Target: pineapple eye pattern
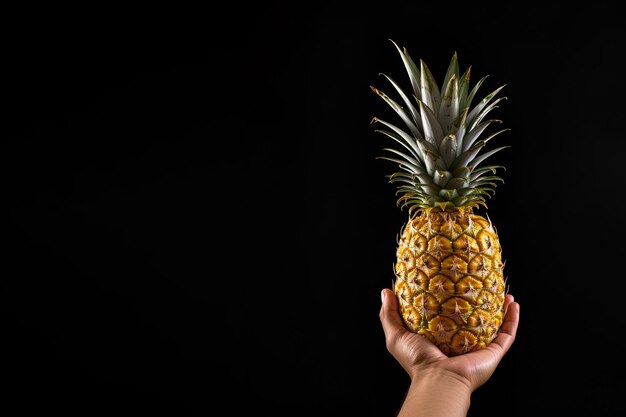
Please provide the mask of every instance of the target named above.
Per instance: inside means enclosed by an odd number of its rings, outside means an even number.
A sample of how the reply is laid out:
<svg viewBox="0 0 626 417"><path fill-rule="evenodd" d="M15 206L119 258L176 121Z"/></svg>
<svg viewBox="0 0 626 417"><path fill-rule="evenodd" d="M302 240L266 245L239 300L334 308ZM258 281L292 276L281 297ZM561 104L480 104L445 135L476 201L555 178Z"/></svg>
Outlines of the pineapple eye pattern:
<svg viewBox="0 0 626 417"><path fill-rule="evenodd" d="M402 272L396 285L396 292L401 300L400 307L409 329L427 337L448 355L457 355L485 347L493 340L502 322L504 297L503 271L500 251L486 254L484 248L495 248L497 239L494 231L482 228L488 223L473 221L474 228L470 230L463 226L470 220L453 220L460 230L466 230L452 242L447 236L442 236L443 228L438 228L436 220L426 218L427 213L413 219L402 231L402 237L399 241L397 270ZM422 234L424 225L430 223L433 227L429 227L431 235L428 239ZM416 242L421 246L422 255L414 257ZM470 231L476 238L469 236Z"/></svg>

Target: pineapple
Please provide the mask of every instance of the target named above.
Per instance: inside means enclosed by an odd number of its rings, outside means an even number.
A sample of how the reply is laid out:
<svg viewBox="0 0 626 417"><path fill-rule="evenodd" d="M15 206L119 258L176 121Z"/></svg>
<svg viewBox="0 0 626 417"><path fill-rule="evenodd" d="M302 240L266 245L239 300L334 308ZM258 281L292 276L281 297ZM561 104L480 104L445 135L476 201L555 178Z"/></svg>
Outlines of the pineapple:
<svg viewBox="0 0 626 417"><path fill-rule="evenodd" d="M408 221L402 226L397 243L393 288L399 300L400 312L407 329L431 339L447 356L454 356L485 348L496 336L503 321L503 308L506 292L501 248L498 235L490 220L477 213L479 208L487 209L486 200L493 196L497 181L503 181L496 175L496 170L505 167L497 165L480 165L489 157L507 146L485 151L485 147L490 140L508 129L501 129L483 137L487 128L502 121L484 118L506 97L495 98L504 85L490 93L473 107L472 102L485 77L481 79L470 89L470 66L462 75L459 71L457 52L453 55L440 88L426 65L421 59L419 68L405 50L392 41L404 64L412 89L408 94L390 77L382 73L400 98L396 101L375 87L371 87L395 112L403 124L402 128L376 117L371 121L382 128L375 129L401 146L382 149L391 153L389 157L379 157L395 163L400 169L387 177L397 188L397 206L408 211Z"/></svg>

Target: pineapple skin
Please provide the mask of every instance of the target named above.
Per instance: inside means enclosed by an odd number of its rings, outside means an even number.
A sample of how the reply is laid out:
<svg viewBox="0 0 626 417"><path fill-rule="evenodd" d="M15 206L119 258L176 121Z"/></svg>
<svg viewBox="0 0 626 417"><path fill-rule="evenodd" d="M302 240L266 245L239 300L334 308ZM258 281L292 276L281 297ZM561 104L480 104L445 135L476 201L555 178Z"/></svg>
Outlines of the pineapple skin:
<svg viewBox="0 0 626 417"><path fill-rule="evenodd" d="M394 292L398 296L400 313L407 328L430 339L448 356L454 356L485 348L496 337L503 321L506 290L503 274L502 252L498 236L490 221L470 210L430 212L424 211L410 218L401 231L396 253Z"/></svg>

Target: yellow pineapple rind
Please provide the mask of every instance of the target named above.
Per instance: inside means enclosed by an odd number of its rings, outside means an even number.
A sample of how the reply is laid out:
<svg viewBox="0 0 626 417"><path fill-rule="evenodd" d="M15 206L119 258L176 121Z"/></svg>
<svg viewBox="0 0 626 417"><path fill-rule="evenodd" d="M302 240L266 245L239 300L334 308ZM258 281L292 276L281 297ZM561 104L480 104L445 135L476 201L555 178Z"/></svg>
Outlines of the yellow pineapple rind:
<svg viewBox="0 0 626 417"><path fill-rule="evenodd" d="M484 348L496 337L503 320L504 299L506 294L503 272L502 252L498 236L490 221L470 210L432 212L425 210L410 218L402 230L398 243L396 255L394 291L398 297L401 315L408 329L428 338L450 357Z"/></svg>

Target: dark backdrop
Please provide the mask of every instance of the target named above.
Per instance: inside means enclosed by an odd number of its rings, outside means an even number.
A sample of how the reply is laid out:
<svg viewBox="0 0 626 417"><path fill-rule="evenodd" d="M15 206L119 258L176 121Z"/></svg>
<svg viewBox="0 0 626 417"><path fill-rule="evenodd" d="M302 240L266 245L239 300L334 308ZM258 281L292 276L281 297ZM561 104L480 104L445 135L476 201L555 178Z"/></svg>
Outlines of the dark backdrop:
<svg viewBox="0 0 626 417"><path fill-rule="evenodd" d="M408 214L395 206L395 190L384 177L396 167L376 159L389 144L369 123L373 115L392 120L391 110L369 90L370 84L391 92L380 72L406 82L403 66L389 38L406 47L415 59L423 58L440 81L455 50L463 70L472 64L473 82L488 74L483 93L504 84L506 100L494 112L511 130L497 138L498 145L512 145L491 159L508 167L487 211L501 237L510 291L523 307L518 339L489 382L474 394L470 416L526 416L539 410L558 415L611 415L624 410L623 309L622 235L626 232L621 205L624 141L622 47L624 31L619 12L599 3L567 11L557 6L501 3L496 6L388 2L349 9L323 2L308 4L229 5L219 10L192 9L60 8L9 11L4 47L3 100L5 104L1 158L3 200L2 339L3 408L15 408L12 417L53 410L68 415L216 415L258 415L393 416L409 384L406 374L386 351L378 317L380 289L391 284L396 235Z"/></svg>

